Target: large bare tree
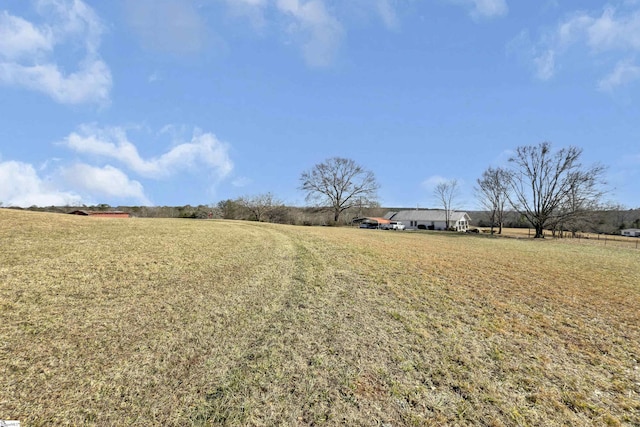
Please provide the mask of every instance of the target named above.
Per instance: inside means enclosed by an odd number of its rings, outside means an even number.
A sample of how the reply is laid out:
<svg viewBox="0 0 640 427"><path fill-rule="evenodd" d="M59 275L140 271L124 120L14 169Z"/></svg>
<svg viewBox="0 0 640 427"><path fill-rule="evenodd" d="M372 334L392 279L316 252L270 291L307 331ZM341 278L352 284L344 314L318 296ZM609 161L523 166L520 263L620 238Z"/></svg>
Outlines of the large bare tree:
<svg viewBox="0 0 640 427"><path fill-rule="evenodd" d="M372 201L376 200L379 186L373 173L356 164L354 160L338 157L334 157L315 165L311 170L303 172L300 178L302 190L306 192L306 200L332 209L335 223L339 221L341 213L363 200Z"/></svg>
<svg viewBox="0 0 640 427"><path fill-rule="evenodd" d="M434 190L434 195L444 209L445 215L445 227L448 231L450 224L451 216L454 210L454 205L459 192L458 183L456 179L441 181L436 186Z"/></svg>
<svg viewBox="0 0 640 427"><path fill-rule="evenodd" d="M585 168L580 161L582 149L572 146L553 151L550 143L545 142L535 145L518 147L513 157L509 159L512 166L511 173L509 199L513 207L527 219L535 229L535 238L544 238L544 229L552 225L560 224L578 216L586 209L595 204L603 196L604 174L605 168L598 164Z"/></svg>
<svg viewBox="0 0 640 427"><path fill-rule="evenodd" d="M504 222L505 206L507 206L510 177L510 172L502 168L495 168L489 167L477 181L477 185L476 190L479 201L490 212L491 230L492 235L496 224L498 227L498 234L501 234Z"/></svg>

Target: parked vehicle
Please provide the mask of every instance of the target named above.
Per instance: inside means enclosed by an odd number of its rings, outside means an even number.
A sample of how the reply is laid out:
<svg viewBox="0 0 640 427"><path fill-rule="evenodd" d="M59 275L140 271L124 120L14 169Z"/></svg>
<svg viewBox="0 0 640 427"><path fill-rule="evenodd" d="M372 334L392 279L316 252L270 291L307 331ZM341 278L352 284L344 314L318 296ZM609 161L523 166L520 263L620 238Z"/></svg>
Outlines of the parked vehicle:
<svg viewBox="0 0 640 427"><path fill-rule="evenodd" d="M362 222L361 224L360 222L359 228L366 229L374 229L378 228L377 224L370 223L366 222Z"/></svg>
<svg viewBox="0 0 640 427"><path fill-rule="evenodd" d="M380 228L387 230L405 230L405 226L402 222L398 221L391 221L387 224L381 224Z"/></svg>

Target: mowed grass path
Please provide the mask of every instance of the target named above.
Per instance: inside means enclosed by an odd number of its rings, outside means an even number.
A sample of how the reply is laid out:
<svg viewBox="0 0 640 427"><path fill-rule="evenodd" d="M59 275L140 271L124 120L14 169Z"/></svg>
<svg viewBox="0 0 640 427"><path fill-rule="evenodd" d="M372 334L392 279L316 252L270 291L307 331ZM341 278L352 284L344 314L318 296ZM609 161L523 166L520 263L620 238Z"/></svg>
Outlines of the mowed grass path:
<svg viewBox="0 0 640 427"><path fill-rule="evenodd" d="M446 234L284 226L245 222L144 219L116 220L0 210L0 419L19 419L26 425L92 424L97 425L494 425L640 425L640 254L638 250Z"/></svg>

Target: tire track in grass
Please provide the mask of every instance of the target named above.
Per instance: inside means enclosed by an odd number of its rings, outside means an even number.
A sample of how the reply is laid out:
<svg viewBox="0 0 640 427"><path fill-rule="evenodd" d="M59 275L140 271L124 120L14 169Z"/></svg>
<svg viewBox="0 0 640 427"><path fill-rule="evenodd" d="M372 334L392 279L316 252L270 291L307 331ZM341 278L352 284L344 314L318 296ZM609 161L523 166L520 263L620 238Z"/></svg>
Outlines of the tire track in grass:
<svg viewBox="0 0 640 427"><path fill-rule="evenodd" d="M7 253L0 260L0 306L6 310L0 323L0 412L31 425L605 425L636 425L640 416L638 363L637 264L629 252L587 248L574 255L555 245L432 234L375 232L327 227L293 227L244 222L159 220L94 221L72 217L0 212L0 219L15 217L15 228L0 222L0 239ZM527 260L541 254L534 266Z"/></svg>
<svg viewBox="0 0 640 427"><path fill-rule="evenodd" d="M320 239L305 237L296 233L285 233L289 245L295 247L295 255L290 269L282 268L289 276L276 278L285 282L279 302L258 327L247 334L244 349L226 374L212 385L203 404L188 415L194 425L368 425L399 417L388 401L386 386L377 371L385 371L386 363L371 355L371 347L382 348L388 358L392 357L384 342L385 333L381 325L374 325L384 316L372 313L371 307L361 306L369 297L361 275L342 269L327 256L336 250Z"/></svg>
<svg viewBox="0 0 640 427"><path fill-rule="evenodd" d="M282 290L276 277L286 276L292 251L278 234L235 225L229 230L213 222L208 230L202 223L154 220L149 221L94 223L94 227L77 226L81 222L66 224L56 246L48 243L51 239L22 232L40 253L21 253L14 266L6 272L2 290L15 310L0 329L5 345L0 350L0 361L7 369L0 383L5 399L0 399L0 411L32 425L52 425L58 423L105 425L184 425L183 408L193 406L207 390L209 378L224 375L234 358L234 348L242 349L243 338L281 296ZM87 251L75 244L80 239L92 241L91 250ZM126 243L129 257L121 257L115 249ZM215 254L228 245L239 253ZM24 325L36 325L37 329L26 331ZM207 236L213 230L213 241Z"/></svg>

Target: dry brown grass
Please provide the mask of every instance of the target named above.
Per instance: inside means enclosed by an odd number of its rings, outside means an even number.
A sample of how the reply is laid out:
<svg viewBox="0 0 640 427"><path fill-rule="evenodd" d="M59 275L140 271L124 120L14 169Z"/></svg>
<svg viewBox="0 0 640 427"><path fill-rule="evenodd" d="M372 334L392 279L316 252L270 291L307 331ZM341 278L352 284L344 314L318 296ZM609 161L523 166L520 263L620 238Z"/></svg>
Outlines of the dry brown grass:
<svg viewBox="0 0 640 427"><path fill-rule="evenodd" d="M562 240L564 244L588 244L598 246L614 246L622 248L636 249L640 249L640 238L630 237L618 235L607 235L603 234L579 232L574 236L567 231L562 238L554 237L550 229L544 232L547 239L551 239ZM502 235L495 235L499 237L524 238L533 239L536 230L524 228L504 228ZM490 228L483 227L479 229L484 233L490 233Z"/></svg>
<svg viewBox="0 0 640 427"><path fill-rule="evenodd" d="M25 425L84 424L103 425L543 425L640 425L640 253L633 249L443 234L283 226L241 222L175 220L116 220L0 210L0 419L21 419Z"/></svg>

